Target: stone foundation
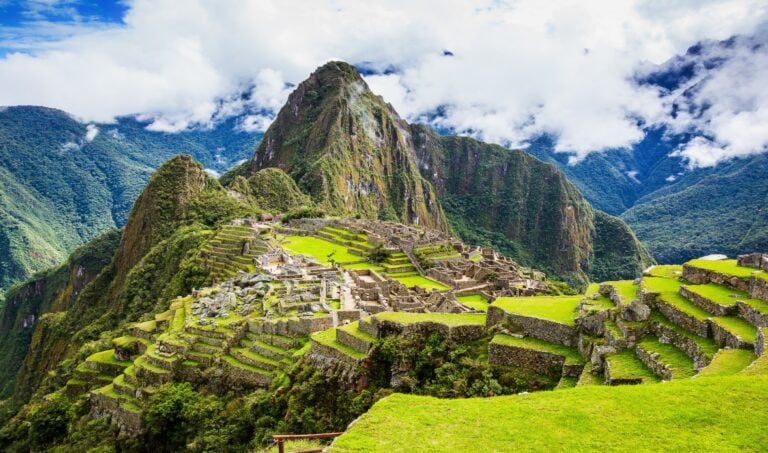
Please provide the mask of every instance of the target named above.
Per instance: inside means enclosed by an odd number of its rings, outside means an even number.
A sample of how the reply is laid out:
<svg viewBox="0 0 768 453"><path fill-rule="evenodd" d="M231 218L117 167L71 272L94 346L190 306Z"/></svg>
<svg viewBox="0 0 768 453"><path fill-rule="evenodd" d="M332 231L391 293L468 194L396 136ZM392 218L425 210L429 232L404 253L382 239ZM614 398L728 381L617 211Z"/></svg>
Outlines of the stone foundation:
<svg viewBox="0 0 768 453"><path fill-rule="evenodd" d="M768 315L760 312L751 306L741 301L737 301L737 308L738 316L746 320L752 324L758 327L768 327Z"/></svg>
<svg viewBox="0 0 768 453"><path fill-rule="evenodd" d="M565 360L563 356L550 353L521 348L509 345L503 345L491 342L489 345L489 355L488 359L490 364L517 367L533 371L539 374L551 376L555 377L563 375Z"/></svg>
<svg viewBox="0 0 768 453"><path fill-rule="evenodd" d="M250 332L257 334L271 334L292 337L300 337L311 333L328 329L334 326L332 316L328 316L307 318L296 318L277 320L271 320L267 319L252 321L248 321L249 328Z"/></svg>
<svg viewBox="0 0 768 453"><path fill-rule="evenodd" d="M754 349L754 345L744 341L732 333L713 322L712 321L711 326L713 339L722 347L728 347L736 349Z"/></svg>
<svg viewBox="0 0 768 453"><path fill-rule="evenodd" d="M699 320L680 311L674 306L663 301L664 300L657 299L656 303L659 310L663 315L673 323L682 327L692 332L697 335L704 337L709 337L709 323L705 320Z"/></svg>
<svg viewBox="0 0 768 453"><path fill-rule="evenodd" d="M578 342L578 337L576 327L563 324L557 322L534 317L524 316L506 312L499 307L489 306L488 308L486 326L489 328L499 323L502 323L516 333L522 333L535 338L554 343L575 347Z"/></svg>
<svg viewBox="0 0 768 453"><path fill-rule="evenodd" d="M683 265L683 273L682 278L692 283L698 284L715 283L725 285L737 290L748 292L749 290L749 281L742 280L737 277L730 276L713 271L694 267L687 265Z"/></svg>
<svg viewBox="0 0 768 453"><path fill-rule="evenodd" d="M737 310L736 303L736 299L734 299L734 303L730 305L722 305L714 302L690 290L683 285L680 289L680 294L692 302L692 303L706 311L717 316L728 316L736 314Z"/></svg>
<svg viewBox="0 0 768 453"><path fill-rule="evenodd" d="M762 278L753 276L751 277L748 290L751 298L766 301L768 301L768 281Z"/></svg>
<svg viewBox="0 0 768 453"><path fill-rule="evenodd" d="M764 355L768 347L768 327L758 328L758 332L756 337L755 348L755 352L758 357Z"/></svg>
<svg viewBox="0 0 768 453"><path fill-rule="evenodd" d="M674 330L660 323L652 322L650 326L652 333L657 336L662 343L669 343L680 349L689 357L694 361L694 368L698 371L709 365L710 359L704 353L696 342L691 339L679 334Z"/></svg>
<svg viewBox="0 0 768 453"><path fill-rule="evenodd" d="M635 351L636 356L655 374L665 380L672 380L672 372L669 366L658 361L659 354L645 350L639 344Z"/></svg>
<svg viewBox="0 0 768 453"><path fill-rule="evenodd" d="M364 340L361 339L347 332L342 329L336 329L336 335L337 341L354 349L358 351L363 353L367 353L371 349L372 345Z"/></svg>

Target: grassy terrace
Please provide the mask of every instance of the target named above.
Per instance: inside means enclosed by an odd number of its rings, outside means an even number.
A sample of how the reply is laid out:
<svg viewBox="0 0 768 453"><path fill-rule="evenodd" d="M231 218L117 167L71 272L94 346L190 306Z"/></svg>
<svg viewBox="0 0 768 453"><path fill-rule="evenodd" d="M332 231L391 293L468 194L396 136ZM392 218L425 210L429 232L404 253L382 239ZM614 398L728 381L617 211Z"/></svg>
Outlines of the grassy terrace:
<svg viewBox="0 0 768 453"><path fill-rule="evenodd" d="M660 379L638 359L633 350L625 350L608 356L606 358L610 365L610 375L612 379L634 379L641 378L646 382L658 382Z"/></svg>
<svg viewBox="0 0 768 453"><path fill-rule="evenodd" d="M397 276L395 273L388 276L400 282L409 287L413 287L417 286L427 290L436 289L440 291L444 291L450 289L449 287L441 283L419 275L405 276Z"/></svg>
<svg viewBox="0 0 768 453"><path fill-rule="evenodd" d="M455 298L461 303L469 307L483 312L487 311L489 303L486 298L479 294L474 295L458 296Z"/></svg>
<svg viewBox="0 0 768 453"><path fill-rule="evenodd" d="M661 277L671 279L676 279L682 276L682 265L656 265L650 270L649 275L655 277Z"/></svg>
<svg viewBox="0 0 768 453"><path fill-rule="evenodd" d="M431 313L388 312L373 315L378 319L382 321L388 321L403 325L414 324L424 322L433 322L446 325L446 326L453 327L468 325L485 325L486 317L484 314L453 314Z"/></svg>
<svg viewBox="0 0 768 453"><path fill-rule="evenodd" d="M118 360L115 356L115 349L110 349L93 354L86 359L86 361L104 363L111 364L124 367L131 365L132 361L124 361Z"/></svg>
<svg viewBox="0 0 768 453"><path fill-rule="evenodd" d="M363 359L367 355L337 341L336 336L336 328L332 328L327 330L319 332L316 332L311 335L311 339L322 345L336 349L352 357L357 360Z"/></svg>
<svg viewBox="0 0 768 453"><path fill-rule="evenodd" d="M284 249L293 254L300 254L313 257L320 263L324 265L330 265L328 254L334 253L331 258L337 263L342 263L360 261L365 258L350 253L346 247L323 240L315 237L307 236L286 236L281 244Z"/></svg>
<svg viewBox="0 0 768 453"><path fill-rule="evenodd" d="M729 377L697 380L674 381L666 384L617 387L586 386L568 390L489 398L445 399L399 394L395 394L378 402L335 442L333 452L362 451L608 451L644 451L661 448L666 451L753 451L768 443L763 417L757 417L768 403L768 378Z"/></svg>
<svg viewBox="0 0 768 453"><path fill-rule="evenodd" d="M502 297L493 302L492 306L498 307L506 312L545 319L568 325L574 325L574 319L577 315L576 309L583 296L578 295L576 296L548 296L526 297Z"/></svg>
<svg viewBox="0 0 768 453"><path fill-rule="evenodd" d="M692 377L695 373L692 359L685 354L684 352L673 345L660 342L657 337L647 336L640 341L637 345L651 353L659 353L657 361L666 365L671 369L673 379L688 378Z"/></svg>
<svg viewBox="0 0 768 453"><path fill-rule="evenodd" d="M695 259L684 264L701 269L710 270L721 274L738 277L740 279L748 281L752 273L757 271L757 269L746 267L738 266L736 259L712 261L708 260Z"/></svg>
<svg viewBox="0 0 768 453"><path fill-rule="evenodd" d="M620 297L623 304L629 304L632 300L637 298L638 296L639 285L635 285L632 280L626 280L622 281L610 281L604 283L613 287L618 293Z"/></svg>
<svg viewBox="0 0 768 453"><path fill-rule="evenodd" d="M272 374L270 371L250 365L243 363L239 361L235 358L229 355L225 355L221 357L223 360L232 366L240 368L254 373L271 376Z"/></svg>
<svg viewBox="0 0 768 453"><path fill-rule="evenodd" d="M708 377L733 375L747 368L756 358L755 354L751 351L742 349L723 349L716 354L711 363L700 372L696 377Z"/></svg>
<svg viewBox="0 0 768 453"><path fill-rule="evenodd" d="M740 337L744 341L750 343L754 343L757 335L757 329L750 323L740 318L727 316L728 317L712 317L712 321L732 333Z"/></svg>
<svg viewBox="0 0 768 453"><path fill-rule="evenodd" d="M732 289L726 286L715 284L706 284L702 285L685 285L688 290L697 294L717 304L724 305L733 305L737 301L742 301L751 306L761 313L768 313L768 302L750 298L748 293Z"/></svg>
<svg viewBox="0 0 768 453"><path fill-rule="evenodd" d="M593 283L588 286L585 294L587 301L593 308L593 310L598 310L611 309L615 307L608 297L600 295L598 295L595 299L591 298L598 293L599 287L599 283Z"/></svg>
<svg viewBox="0 0 768 453"><path fill-rule="evenodd" d="M566 364L579 364L585 362L576 349L551 343L533 338L529 337L521 338L511 336L503 334L496 334L491 342L496 344L510 346L554 354L562 356L566 358Z"/></svg>
<svg viewBox="0 0 768 453"><path fill-rule="evenodd" d="M358 338L359 339L372 344L377 343L378 339L367 333L359 330L359 321L356 321L349 324L339 327L338 329Z"/></svg>
<svg viewBox="0 0 768 453"><path fill-rule="evenodd" d="M764 354L756 359L752 364L738 374L744 375L755 376L768 376L768 354Z"/></svg>
<svg viewBox="0 0 768 453"><path fill-rule="evenodd" d="M701 337L671 322L662 314L656 311L653 311L650 320L657 323L661 324L677 333L678 334L695 342L706 356L712 359L719 349L719 346L710 338Z"/></svg>

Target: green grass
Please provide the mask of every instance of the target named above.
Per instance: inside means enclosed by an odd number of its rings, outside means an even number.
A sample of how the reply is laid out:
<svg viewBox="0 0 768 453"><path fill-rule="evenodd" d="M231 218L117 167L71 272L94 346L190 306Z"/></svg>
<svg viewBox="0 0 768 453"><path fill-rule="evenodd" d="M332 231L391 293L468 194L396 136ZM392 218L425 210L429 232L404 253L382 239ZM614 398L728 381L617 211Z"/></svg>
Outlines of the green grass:
<svg viewBox="0 0 768 453"><path fill-rule="evenodd" d="M754 343L756 338L757 332L756 327L741 318L726 316L719 317L712 317L713 322L724 328L730 332L740 337L744 341L750 343Z"/></svg>
<svg viewBox="0 0 768 453"><path fill-rule="evenodd" d="M725 285L712 284L694 285L685 285L688 290L701 296L717 304L728 306L736 303L736 301L741 301L751 306L761 313L768 313L768 302L751 298L748 293L732 289Z"/></svg>
<svg viewBox="0 0 768 453"><path fill-rule="evenodd" d="M405 276L398 276L395 274L390 274L389 277L402 283L408 287L413 287L417 286L422 288L428 290L436 289L440 291L444 291L450 289L449 287L443 284L425 277L419 275L411 276L403 277Z"/></svg>
<svg viewBox="0 0 768 453"><path fill-rule="evenodd" d="M622 281L613 281L605 282L605 284L611 285L618 293L620 297L623 304L628 304L634 299L638 298L637 293L639 289L639 286L634 284L632 280L626 280Z"/></svg>
<svg viewBox="0 0 768 453"><path fill-rule="evenodd" d="M271 373L267 370L246 364L237 360L237 359L233 357L228 355L222 356L222 360L233 366L255 373L265 375L271 375Z"/></svg>
<svg viewBox="0 0 768 453"><path fill-rule="evenodd" d="M655 277L661 277L671 279L676 279L682 276L682 265L656 265L650 270L649 275Z"/></svg>
<svg viewBox="0 0 768 453"><path fill-rule="evenodd" d="M738 374L744 375L757 376L768 376L768 354L764 354L757 358L752 364Z"/></svg>
<svg viewBox="0 0 768 453"><path fill-rule="evenodd" d="M577 307L583 296L578 295L576 296L548 296L526 297L502 297L495 300L492 305L498 307L507 312L526 316L530 316L549 320L568 325L574 325L574 319L577 315Z"/></svg>
<svg viewBox="0 0 768 453"><path fill-rule="evenodd" d="M708 260L694 259L684 264L701 269L713 271L722 274L736 277L743 280L749 280L752 273L757 271L755 268L738 266L736 259L712 261Z"/></svg>
<svg viewBox="0 0 768 453"><path fill-rule="evenodd" d="M328 254L335 253L330 258L337 263L342 263L359 261L364 259L363 257L351 254L346 247L323 240L315 237L307 236L287 236L281 244L284 249L289 252L295 254L300 254L313 257L320 263L324 265L330 265Z"/></svg>
<svg viewBox="0 0 768 453"><path fill-rule="evenodd" d="M479 294L472 295L458 296L455 298L461 303L469 307L483 312L487 311L488 306L489 304L486 298Z"/></svg>
<svg viewBox="0 0 768 453"><path fill-rule="evenodd" d="M337 341L336 336L336 328L332 328L327 330L319 332L316 332L311 335L311 339L325 346L334 348L357 360L361 360L367 355Z"/></svg>
<svg viewBox="0 0 768 453"><path fill-rule="evenodd" d="M367 333L359 330L359 321L356 321L349 324L342 326L338 328L355 337L370 344L374 344L378 342L378 339Z"/></svg>
<svg viewBox="0 0 768 453"><path fill-rule="evenodd" d="M646 382L658 382L660 379L649 369L645 366L635 354L633 350L624 350L614 354L609 355L605 358L610 364L610 375L612 379L634 379L641 378Z"/></svg>
<svg viewBox="0 0 768 453"><path fill-rule="evenodd" d="M657 361L668 366L671 371L673 379L688 378L692 377L695 373L693 360L689 357L681 350L673 345L660 342L658 338L651 336L646 336L637 344L650 353L659 353Z"/></svg>
<svg viewBox="0 0 768 453"><path fill-rule="evenodd" d="M709 377L733 375L747 368L756 358L753 351L741 349L721 349L714 357L711 363L700 372L696 377Z"/></svg>
<svg viewBox="0 0 768 453"><path fill-rule="evenodd" d="M710 313L697 306L687 299L677 293L661 293L658 299L671 305L680 311L691 316L699 321L703 321L710 317Z"/></svg>
<svg viewBox="0 0 768 453"><path fill-rule="evenodd" d="M451 327L470 325L485 325L486 317L484 314L453 314L431 313L388 312L373 315L381 321L390 321L398 324L405 325L414 324L422 322L433 322L445 325Z"/></svg>
<svg viewBox="0 0 768 453"><path fill-rule="evenodd" d="M681 283L677 279L673 279L661 277L645 277L642 279L641 286L648 291L658 293L678 293Z"/></svg>
<svg viewBox="0 0 768 453"><path fill-rule="evenodd" d="M556 344L529 337L520 338L502 334L496 334L491 342L496 344L510 346L559 355L565 357L567 364L580 364L584 362L577 349Z"/></svg>
<svg viewBox="0 0 768 453"><path fill-rule="evenodd" d="M373 270L379 272L384 270L384 266L377 265L367 262L362 263L348 264L341 265L344 269L355 270ZM362 257L358 257L359 259L363 259Z"/></svg>
<svg viewBox="0 0 768 453"><path fill-rule="evenodd" d="M142 343L146 346L150 345L149 344L149 340L143 338L126 335L126 336L117 337L112 340L112 344L118 347L126 348L136 343Z"/></svg>
<svg viewBox="0 0 768 453"><path fill-rule="evenodd" d="M394 394L378 402L335 442L332 452L371 451L389 452L394 451L612 451L631 452L657 450L681 452L720 451L755 451L768 443L768 435L761 414L768 403L768 378L727 377L697 380L673 381L665 384L615 387L585 386L567 390L488 398L446 399L400 394Z"/></svg>
<svg viewBox="0 0 768 453"><path fill-rule="evenodd" d="M701 337L669 321L664 315L657 311L651 313L651 321L659 323L672 330L678 334L691 340L696 343L704 354L711 359L719 351L719 346L710 338Z"/></svg>
<svg viewBox="0 0 768 453"><path fill-rule="evenodd" d="M93 354L86 359L86 361L96 362L103 363L111 364L126 367L131 365L132 361L126 361L118 360L115 356L115 349L110 349Z"/></svg>

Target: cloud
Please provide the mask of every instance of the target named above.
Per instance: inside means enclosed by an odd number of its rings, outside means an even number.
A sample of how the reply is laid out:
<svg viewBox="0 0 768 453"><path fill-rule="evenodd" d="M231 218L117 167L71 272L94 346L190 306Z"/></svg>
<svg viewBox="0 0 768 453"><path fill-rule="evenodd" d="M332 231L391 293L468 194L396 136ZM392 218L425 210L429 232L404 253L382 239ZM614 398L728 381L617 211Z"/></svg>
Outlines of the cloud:
<svg viewBox="0 0 768 453"><path fill-rule="evenodd" d="M99 129L93 124L89 124L86 126L86 130L85 141L88 142L92 142L98 134L99 133Z"/></svg>
<svg viewBox="0 0 768 453"><path fill-rule="evenodd" d="M290 85L300 82L317 66L331 59L342 59L371 69L366 82L410 121L430 121L433 125L509 146L525 146L530 139L543 133L554 136L557 151L570 153L574 163L591 152L627 147L641 140L648 125L670 123L672 101L661 87L638 83L634 75L639 67L660 64L702 39L721 40L736 34L752 34L768 16L768 5L759 0L593 1L551 1L445 0L438 15L433 2L406 0L371 3L348 0L247 0L223 3L210 0L133 0L121 25L84 23L45 40L27 37L22 50L0 59L0 104L40 104L61 108L89 121L109 122L117 116L138 113L156 131L174 132L192 127L205 127L230 115L244 115L238 128L262 132L287 97ZM759 108L740 119L711 112L707 127L714 144L729 153L748 148L761 139L761 127L747 128L763 118ZM725 101L725 85L713 78L707 97ZM745 84L743 97L757 85Z"/></svg>

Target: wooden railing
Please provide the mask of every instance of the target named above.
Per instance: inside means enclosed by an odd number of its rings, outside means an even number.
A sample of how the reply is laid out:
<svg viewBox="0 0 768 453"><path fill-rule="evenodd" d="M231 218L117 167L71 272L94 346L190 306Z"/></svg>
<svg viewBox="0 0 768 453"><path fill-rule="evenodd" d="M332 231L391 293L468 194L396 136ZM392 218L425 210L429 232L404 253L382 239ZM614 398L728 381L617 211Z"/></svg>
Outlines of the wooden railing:
<svg viewBox="0 0 768 453"><path fill-rule="evenodd" d="M278 444L278 453L285 453L285 441L304 439L311 439L334 438L340 436L343 432L336 432L332 433L305 434L287 435L273 435L272 438ZM311 450L306 450L295 452L293 453L317 453L322 452L323 449L313 449Z"/></svg>

